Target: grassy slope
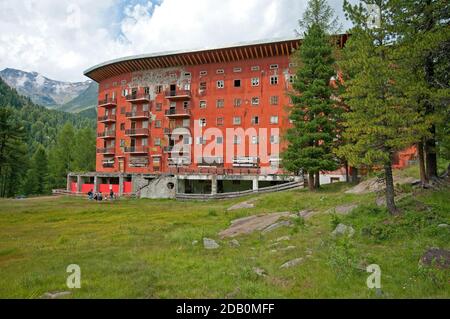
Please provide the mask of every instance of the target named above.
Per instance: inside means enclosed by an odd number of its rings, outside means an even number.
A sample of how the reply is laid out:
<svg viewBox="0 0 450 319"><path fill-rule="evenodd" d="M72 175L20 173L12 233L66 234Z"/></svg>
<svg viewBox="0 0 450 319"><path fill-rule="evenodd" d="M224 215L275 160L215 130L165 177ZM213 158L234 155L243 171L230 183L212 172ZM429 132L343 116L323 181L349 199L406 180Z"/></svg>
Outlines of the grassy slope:
<svg viewBox="0 0 450 319"><path fill-rule="evenodd" d="M0 200L0 297L23 297L36 298L48 291L68 290L65 286L67 264L75 263L81 266L83 288L72 291L75 298L97 297L156 298L206 298L223 297L246 298L268 297L281 298L353 297L357 298L376 297L375 292L367 288L365 283L368 275L363 269L369 262L381 265L384 297L450 297L449 271L435 271L418 267L418 259L427 247L449 248L450 230L436 227L441 222L450 223L450 204L448 190L432 193L428 192L404 201L405 215L400 218L391 218L383 211L372 206L361 208L349 216L340 217L341 221L355 226L356 234L351 240L331 240L333 214L325 213L313 217L303 225L299 223L293 228L280 229L263 236L258 233L238 238L242 247L232 249L226 241L219 241L222 247L213 251L204 250L200 242L203 236L217 239L217 233L228 226L231 220L254 213L297 210L311 207L323 212L342 203L372 203L375 195L358 195L342 194L346 185L328 185L315 194L302 190L262 195L255 208L231 212L225 210L232 204L243 200L204 202L180 202L168 200L124 200L112 203L97 203L75 198L12 200ZM291 235L291 241L282 244L296 246L294 250L271 252L270 241L284 235ZM303 264L290 269L279 269L281 264L291 259L306 256L307 249L313 249L313 257L305 259ZM413 212L424 205L417 205L416 198L432 207L431 212ZM268 272L268 277L258 277L252 270L254 266L263 268ZM192 246L192 240L198 240L200 244Z"/></svg>

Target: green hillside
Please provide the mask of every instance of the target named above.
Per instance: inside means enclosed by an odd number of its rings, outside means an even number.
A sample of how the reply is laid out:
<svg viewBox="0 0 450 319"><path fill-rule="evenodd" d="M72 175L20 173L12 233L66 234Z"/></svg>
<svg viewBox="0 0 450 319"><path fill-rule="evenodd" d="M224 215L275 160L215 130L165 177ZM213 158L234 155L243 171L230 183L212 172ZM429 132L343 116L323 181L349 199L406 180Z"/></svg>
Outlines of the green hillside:
<svg viewBox="0 0 450 319"><path fill-rule="evenodd" d="M92 112L92 110L96 111L98 91L98 85L96 82L92 82L87 89L78 96L72 100L65 104L59 107L60 110L67 112L76 113L80 113L89 116L96 117L96 112ZM83 112L83 111L91 110L87 112Z"/></svg>

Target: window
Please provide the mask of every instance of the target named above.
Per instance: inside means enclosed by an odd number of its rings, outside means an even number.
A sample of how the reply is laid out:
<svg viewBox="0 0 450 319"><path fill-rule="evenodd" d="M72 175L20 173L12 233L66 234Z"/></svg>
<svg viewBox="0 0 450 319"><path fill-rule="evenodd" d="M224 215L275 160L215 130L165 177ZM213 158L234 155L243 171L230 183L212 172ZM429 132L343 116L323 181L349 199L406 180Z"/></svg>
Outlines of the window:
<svg viewBox="0 0 450 319"><path fill-rule="evenodd" d="M185 109L189 108L190 104L190 102L189 101L185 101L183 102L183 106Z"/></svg>
<svg viewBox="0 0 450 319"><path fill-rule="evenodd" d="M216 125L219 126L223 126L224 124L224 118L222 117L218 117L216 120Z"/></svg>
<svg viewBox="0 0 450 319"><path fill-rule="evenodd" d="M252 144L258 144L259 142L259 137L257 136L252 136L251 141L252 139Z"/></svg>
<svg viewBox="0 0 450 319"><path fill-rule="evenodd" d="M125 114L126 112L126 108L125 107L121 107L120 112L120 114Z"/></svg>
<svg viewBox="0 0 450 319"><path fill-rule="evenodd" d="M259 117L257 116L253 116L252 119L252 124L259 124Z"/></svg>
<svg viewBox="0 0 450 319"><path fill-rule="evenodd" d="M259 105L259 97L252 97L251 104L254 105Z"/></svg>
<svg viewBox="0 0 450 319"><path fill-rule="evenodd" d="M218 108L223 108L224 106L224 99L218 99L216 102L217 109Z"/></svg>
<svg viewBox="0 0 450 319"><path fill-rule="evenodd" d="M143 104L143 110L144 112L149 111L149 104Z"/></svg>
<svg viewBox="0 0 450 319"><path fill-rule="evenodd" d="M233 117L233 125L240 125L241 123L241 117Z"/></svg>
<svg viewBox="0 0 450 319"><path fill-rule="evenodd" d="M242 68L240 67L235 67L234 69L233 67L233 72L235 73L239 73L242 72Z"/></svg>
<svg viewBox="0 0 450 319"><path fill-rule="evenodd" d="M141 143L142 146L147 146L148 144L148 139L146 138L142 138Z"/></svg>
<svg viewBox="0 0 450 319"><path fill-rule="evenodd" d="M121 83L122 86L126 85L126 80L122 80Z"/></svg>
<svg viewBox="0 0 450 319"><path fill-rule="evenodd" d="M191 73L189 72L185 72L184 75L184 77L191 78Z"/></svg>
<svg viewBox="0 0 450 319"><path fill-rule="evenodd" d="M278 83L278 76L276 75L274 75L270 77L270 84L273 85L277 85Z"/></svg>
<svg viewBox="0 0 450 319"><path fill-rule="evenodd" d="M120 130L123 131L125 130L125 123L121 123L120 126Z"/></svg>
<svg viewBox="0 0 450 319"><path fill-rule="evenodd" d="M234 135L233 139L233 143L236 144L241 144L241 137L237 135Z"/></svg>
<svg viewBox="0 0 450 319"><path fill-rule="evenodd" d="M183 119L182 124L183 128L184 126L185 128L190 126L190 119Z"/></svg>
<svg viewBox="0 0 450 319"><path fill-rule="evenodd" d="M252 66L251 69L251 71L259 71L260 69L260 67L258 66Z"/></svg>
<svg viewBox="0 0 450 319"><path fill-rule="evenodd" d="M271 124L278 124L278 116L271 116L270 121Z"/></svg>
<svg viewBox="0 0 450 319"><path fill-rule="evenodd" d="M170 102L170 108L176 108L176 102Z"/></svg>
<svg viewBox="0 0 450 319"><path fill-rule="evenodd" d="M260 77L254 77L256 78L252 78L251 81L251 85L254 87L259 86L260 79L258 78Z"/></svg>
<svg viewBox="0 0 450 319"><path fill-rule="evenodd" d="M128 90L127 89L123 89L121 95L122 93L122 97L124 97L128 95Z"/></svg>
<svg viewBox="0 0 450 319"><path fill-rule="evenodd" d="M217 69L216 72L216 74L224 74L225 73L224 69Z"/></svg>
<svg viewBox="0 0 450 319"><path fill-rule="evenodd" d="M150 92L150 91L149 87L144 87L144 94L149 94Z"/></svg>
<svg viewBox="0 0 450 319"><path fill-rule="evenodd" d="M200 82L199 89L202 91L206 90L207 86L207 83L205 82Z"/></svg>
<svg viewBox="0 0 450 319"><path fill-rule="evenodd" d="M289 63L289 68L292 68L297 66L297 64L295 63Z"/></svg>
<svg viewBox="0 0 450 319"><path fill-rule="evenodd" d="M217 88L224 88L224 80L218 80L217 83Z"/></svg>
<svg viewBox="0 0 450 319"><path fill-rule="evenodd" d="M126 140L122 139L120 141L120 147L123 147L121 148L125 147L125 141Z"/></svg>
<svg viewBox="0 0 450 319"><path fill-rule="evenodd" d="M155 137L154 140L154 146L160 146L161 144L161 139L157 137Z"/></svg>
<svg viewBox="0 0 450 319"><path fill-rule="evenodd" d="M271 135L270 138L270 143L273 144L278 144L279 142L279 136L277 135Z"/></svg>
<svg viewBox="0 0 450 319"><path fill-rule="evenodd" d="M191 145L192 143L192 138L190 137L183 137L183 144L186 145Z"/></svg>
<svg viewBox="0 0 450 319"><path fill-rule="evenodd" d="M204 76L207 75L207 71L200 71L200 76Z"/></svg>
<svg viewBox="0 0 450 319"><path fill-rule="evenodd" d="M293 83L295 79L295 75L289 75L289 83L293 84L291 83Z"/></svg>
<svg viewBox="0 0 450 319"><path fill-rule="evenodd" d="M149 122L147 121L143 121L142 124L142 128L146 128L144 129L148 128L148 126Z"/></svg>
<svg viewBox="0 0 450 319"><path fill-rule="evenodd" d="M156 111L161 111L162 109L162 103L156 103Z"/></svg>
<svg viewBox="0 0 450 319"><path fill-rule="evenodd" d="M279 101L279 97L277 96L271 96L270 99L270 104L273 105L278 105Z"/></svg>
<svg viewBox="0 0 450 319"><path fill-rule="evenodd" d="M270 69L278 69L278 64L271 64L270 67Z"/></svg>
<svg viewBox="0 0 450 319"><path fill-rule="evenodd" d="M221 136L217 136L216 139L216 144L223 144L223 137Z"/></svg>
<svg viewBox="0 0 450 319"><path fill-rule="evenodd" d="M157 85L155 89L155 93L158 94L162 93L163 90L163 86L161 85Z"/></svg>
<svg viewBox="0 0 450 319"><path fill-rule="evenodd" d="M162 121L160 120L156 120L155 123L155 128L161 128L162 124Z"/></svg>
<svg viewBox="0 0 450 319"><path fill-rule="evenodd" d="M241 80L239 79L235 80L234 81L234 87L241 87Z"/></svg>
<svg viewBox="0 0 450 319"><path fill-rule="evenodd" d="M206 100L202 100L199 102L199 106L201 109L205 109L207 105L207 101Z"/></svg>
<svg viewBox="0 0 450 319"><path fill-rule="evenodd" d="M201 118L200 120L199 118L199 123L200 127L205 127L206 125L206 119L205 118Z"/></svg>
<svg viewBox="0 0 450 319"><path fill-rule="evenodd" d="M235 98L234 101L234 107L240 107L242 103L242 100L239 98Z"/></svg>

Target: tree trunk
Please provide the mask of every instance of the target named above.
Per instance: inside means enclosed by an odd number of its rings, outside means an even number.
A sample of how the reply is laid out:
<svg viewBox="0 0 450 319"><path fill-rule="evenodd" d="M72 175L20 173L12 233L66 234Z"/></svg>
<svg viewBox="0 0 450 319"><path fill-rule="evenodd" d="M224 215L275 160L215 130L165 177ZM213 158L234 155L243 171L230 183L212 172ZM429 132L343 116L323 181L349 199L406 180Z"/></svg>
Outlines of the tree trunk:
<svg viewBox="0 0 450 319"><path fill-rule="evenodd" d="M435 133L436 129L434 125L430 128L430 131L432 135L432 137L426 140L425 143L425 147L426 169L426 173L429 180L431 180L436 179L438 175L437 170L437 164L436 143L435 137L436 131Z"/></svg>
<svg viewBox="0 0 450 319"><path fill-rule="evenodd" d="M315 189L319 189L320 187L320 172L316 172L315 175Z"/></svg>
<svg viewBox="0 0 450 319"><path fill-rule="evenodd" d="M428 184L429 180L428 180L425 168L424 146L424 145L422 141L417 144L418 152L419 163L420 177L422 187L423 187Z"/></svg>
<svg viewBox="0 0 450 319"><path fill-rule="evenodd" d="M394 195L395 197L393 178L392 171L392 167L391 163L384 165L385 174L386 196L386 203L388 210L391 215L395 215L398 214L398 211L395 204Z"/></svg>
<svg viewBox="0 0 450 319"><path fill-rule="evenodd" d="M358 181L358 168L355 167L351 167L351 182L353 183L357 183Z"/></svg>
<svg viewBox="0 0 450 319"><path fill-rule="evenodd" d="M309 174L308 172L308 187L310 191L314 190L315 185L314 182L314 173L310 172Z"/></svg>
<svg viewBox="0 0 450 319"><path fill-rule="evenodd" d="M344 163L346 178L346 182L348 183L350 182L349 173L349 167L347 159L346 161L345 159Z"/></svg>

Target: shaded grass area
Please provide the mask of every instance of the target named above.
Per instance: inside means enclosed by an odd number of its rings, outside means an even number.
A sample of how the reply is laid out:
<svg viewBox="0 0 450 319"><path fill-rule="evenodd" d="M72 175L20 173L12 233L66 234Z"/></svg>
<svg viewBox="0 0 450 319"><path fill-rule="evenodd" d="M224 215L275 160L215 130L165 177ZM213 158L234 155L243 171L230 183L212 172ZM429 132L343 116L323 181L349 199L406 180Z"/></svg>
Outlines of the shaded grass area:
<svg viewBox="0 0 450 319"><path fill-rule="evenodd" d="M342 193L348 186L343 183L325 186L319 191L295 190L258 196L255 208L228 212L227 208L246 199L200 202L186 202L170 200L125 200L97 203L78 198L61 197L56 199L28 200L0 200L0 298L38 298L46 292L66 291L67 265L78 264L81 268L81 289L72 290L72 298L346 298L379 298L450 297L449 270L437 270L417 265L421 254L429 247L449 248L450 229L436 226L442 223L450 224L450 205L448 189L435 192L428 191L404 200L400 205L404 213L399 217L390 217L384 209L375 207L373 194L356 195ZM218 232L229 226L231 220L253 214L285 211L296 212L303 209L312 209L322 212L310 219L295 222L294 227L278 229L266 234L255 233L237 238L242 246L235 248L230 246L228 240L218 240ZM366 287L366 266L373 263L379 264L382 270L382 295L378 296ZM330 234L337 221L354 227L356 231L354 238L334 240ZM337 205L355 203L361 205L348 216L335 216L330 213ZM205 250L201 244L203 236L216 239L221 247L216 250ZM303 264L287 269L279 269L282 263L298 257L304 258ZM262 268L267 272L267 277L259 277L253 270L254 266ZM276 246L272 246L277 238L288 235L291 239ZM296 247L289 250L281 250L288 245ZM306 257L308 251L312 251L311 258ZM194 239L200 243L193 245Z"/></svg>

